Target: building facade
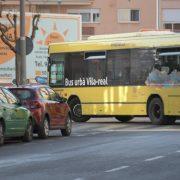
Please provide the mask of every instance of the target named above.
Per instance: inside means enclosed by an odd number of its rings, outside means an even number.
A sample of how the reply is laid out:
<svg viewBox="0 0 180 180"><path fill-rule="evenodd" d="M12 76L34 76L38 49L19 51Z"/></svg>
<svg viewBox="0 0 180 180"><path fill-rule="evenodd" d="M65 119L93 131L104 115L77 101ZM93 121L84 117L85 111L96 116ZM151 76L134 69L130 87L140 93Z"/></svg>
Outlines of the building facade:
<svg viewBox="0 0 180 180"><path fill-rule="evenodd" d="M138 31L145 30L169 29L176 32L180 32L180 0L26 0L26 12L45 13L82 14L82 27L82 31L84 39L91 35L105 34L114 33L121 33ZM1 9L5 11L18 11L19 7L19 0L4 0L0 2Z"/></svg>

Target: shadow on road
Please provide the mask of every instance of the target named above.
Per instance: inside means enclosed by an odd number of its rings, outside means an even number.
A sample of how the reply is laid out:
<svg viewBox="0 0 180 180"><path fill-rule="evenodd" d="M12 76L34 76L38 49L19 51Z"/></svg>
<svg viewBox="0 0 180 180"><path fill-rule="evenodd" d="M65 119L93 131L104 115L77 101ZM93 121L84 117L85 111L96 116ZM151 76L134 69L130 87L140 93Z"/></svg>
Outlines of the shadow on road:
<svg viewBox="0 0 180 180"><path fill-rule="evenodd" d="M164 126L180 126L180 120L176 120L175 124L171 125L152 125L151 121L147 118L135 118L132 120L128 122L121 122L115 119L109 118L101 118L95 119L97 118L93 118L88 121L84 123L79 123L82 124L107 124L107 125L110 124L118 124L116 125L123 124L134 125L150 125L159 127Z"/></svg>

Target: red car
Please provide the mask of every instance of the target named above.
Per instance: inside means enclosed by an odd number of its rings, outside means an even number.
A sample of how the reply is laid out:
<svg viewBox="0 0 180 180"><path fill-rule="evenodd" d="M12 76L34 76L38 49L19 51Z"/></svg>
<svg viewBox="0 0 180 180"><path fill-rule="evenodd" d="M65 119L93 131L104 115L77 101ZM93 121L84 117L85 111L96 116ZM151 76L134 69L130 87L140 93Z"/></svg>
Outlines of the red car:
<svg viewBox="0 0 180 180"><path fill-rule="evenodd" d="M68 105L65 101L65 99L61 98L57 93L50 88L46 86L25 86L21 87L12 87L8 89L19 99L23 106L30 110L34 119L33 127L34 129L34 133L37 133L40 138L44 138L48 137L49 133L49 130L55 130L60 129L61 131L62 136L68 136L71 134L72 124L70 112L70 109Z"/></svg>

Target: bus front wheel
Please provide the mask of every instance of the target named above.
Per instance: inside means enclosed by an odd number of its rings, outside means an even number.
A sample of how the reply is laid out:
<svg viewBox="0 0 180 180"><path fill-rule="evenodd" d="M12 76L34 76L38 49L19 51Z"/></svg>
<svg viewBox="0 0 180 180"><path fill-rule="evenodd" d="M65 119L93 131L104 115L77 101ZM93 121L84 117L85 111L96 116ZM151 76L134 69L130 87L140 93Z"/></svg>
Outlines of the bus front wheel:
<svg viewBox="0 0 180 180"><path fill-rule="evenodd" d="M85 122L89 120L91 118L88 116L83 116L82 114L82 110L80 102L77 98L73 98L68 104L69 104L71 111L72 120L76 122Z"/></svg>
<svg viewBox="0 0 180 180"><path fill-rule="evenodd" d="M116 116L115 118L120 121L124 123L129 121L133 119L133 116Z"/></svg>
<svg viewBox="0 0 180 180"><path fill-rule="evenodd" d="M148 106L148 114L150 119L152 123L152 124L157 125L161 125L168 124L168 120L166 116L164 114L164 106L162 100L159 98L153 98L150 102Z"/></svg>

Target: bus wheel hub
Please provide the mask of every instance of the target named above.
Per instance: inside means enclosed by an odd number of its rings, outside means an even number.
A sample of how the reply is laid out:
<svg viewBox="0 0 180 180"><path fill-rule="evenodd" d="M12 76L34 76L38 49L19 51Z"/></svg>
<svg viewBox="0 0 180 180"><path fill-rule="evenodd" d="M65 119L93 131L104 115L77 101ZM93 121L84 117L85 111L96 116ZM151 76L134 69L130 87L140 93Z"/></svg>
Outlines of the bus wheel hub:
<svg viewBox="0 0 180 180"><path fill-rule="evenodd" d="M73 112L75 116L80 117L82 116L82 112L81 105L80 104L76 104L73 109Z"/></svg>

